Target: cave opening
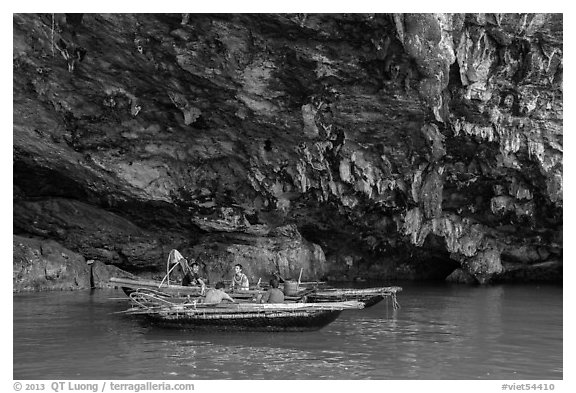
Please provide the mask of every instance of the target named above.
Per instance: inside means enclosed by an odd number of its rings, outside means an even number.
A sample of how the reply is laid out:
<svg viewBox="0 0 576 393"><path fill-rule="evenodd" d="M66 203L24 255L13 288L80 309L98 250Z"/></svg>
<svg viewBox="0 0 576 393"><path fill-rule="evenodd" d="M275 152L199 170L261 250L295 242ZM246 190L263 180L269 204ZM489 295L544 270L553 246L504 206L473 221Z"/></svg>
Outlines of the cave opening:
<svg viewBox="0 0 576 393"><path fill-rule="evenodd" d="M61 172L51 169L38 166L34 166L22 160L15 160L13 164L13 170L14 198L26 200L31 198L52 197L59 197L82 200L92 200L94 196L89 193L83 186L73 179Z"/></svg>
<svg viewBox="0 0 576 393"><path fill-rule="evenodd" d="M446 248L446 242L444 238L430 233L426 238L424 243L420 249L419 256L414 268L417 273L417 276L425 280L436 281L443 281L455 270L461 267L460 263L451 258L450 253Z"/></svg>

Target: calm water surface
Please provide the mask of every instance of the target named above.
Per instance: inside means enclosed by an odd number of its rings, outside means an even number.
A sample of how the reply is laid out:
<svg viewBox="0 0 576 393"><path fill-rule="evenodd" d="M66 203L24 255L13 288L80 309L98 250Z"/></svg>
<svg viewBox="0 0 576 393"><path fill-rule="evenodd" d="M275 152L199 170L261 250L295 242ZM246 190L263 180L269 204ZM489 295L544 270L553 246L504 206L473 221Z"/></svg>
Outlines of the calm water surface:
<svg viewBox="0 0 576 393"><path fill-rule="evenodd" d="M562 287L546 285L507 285L476 287L445 284L402 284L404 290L397 296L402 308L396 311L385 301L365 310L347 310L333 323L316 332L293 333L231 332L202 332L164 329L144 325L129 316L113 313L129 307L127 301L115 299L125 297L120 290L102 290L75 292L55 292L14 295L13 336L13 379L290 379L563 379Z"/></svg>

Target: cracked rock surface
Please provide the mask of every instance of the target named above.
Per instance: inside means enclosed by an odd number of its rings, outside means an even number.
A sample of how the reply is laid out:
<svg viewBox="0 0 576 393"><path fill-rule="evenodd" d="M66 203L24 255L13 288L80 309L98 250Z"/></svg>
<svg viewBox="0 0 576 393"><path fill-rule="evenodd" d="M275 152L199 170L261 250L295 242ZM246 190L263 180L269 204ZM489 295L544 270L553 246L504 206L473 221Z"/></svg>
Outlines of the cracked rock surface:
<svg viewBox="0 0 576 393"><path fill-rule="evenodd" d="M164 276L168 252L174 248L199 262L212 281L230 278L232 266L240 262L252 282L267 281L274 271L291 278L345 280L447 279L465 282L562 280L563 176L563 14L13 14L13 182L14 290L102 287L111 274L134 274L155 278Z"/></svg>

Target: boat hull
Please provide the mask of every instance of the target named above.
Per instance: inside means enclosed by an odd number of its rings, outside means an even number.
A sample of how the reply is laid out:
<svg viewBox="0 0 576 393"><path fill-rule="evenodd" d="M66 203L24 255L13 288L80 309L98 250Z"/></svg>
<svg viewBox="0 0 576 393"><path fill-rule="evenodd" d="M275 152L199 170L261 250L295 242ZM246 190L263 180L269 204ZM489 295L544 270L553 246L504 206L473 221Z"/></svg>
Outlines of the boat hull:
<svg viewBox="0 0 576 393"><path fill-rule="evenodd" d="M130 296L132 307L124 312L161 327L188 329L232 330L237 331L249 330L262 331L304 331L317 330L334 321L344 309L360 309L365 306L358 301L322 303L271 303L259 304L234 302L212 303L205 303L196 299L172 298L162 293L145 289L141 289L133 292Z"/></svg>
<svg viewBox="0 0 576 393"><path fill-rule="evenodd" d="M267 315L260 313L244 313L236 315L227 314L223 316L219 315L205 314L183 315L168 315L150 314L142 315L142 320L156 326L167 328L230 331L284 331L289 332L314 331L320 329L334 321L340 314L342 310L322 310L311 312L290 312L278 311L267 313Z"/></svg>

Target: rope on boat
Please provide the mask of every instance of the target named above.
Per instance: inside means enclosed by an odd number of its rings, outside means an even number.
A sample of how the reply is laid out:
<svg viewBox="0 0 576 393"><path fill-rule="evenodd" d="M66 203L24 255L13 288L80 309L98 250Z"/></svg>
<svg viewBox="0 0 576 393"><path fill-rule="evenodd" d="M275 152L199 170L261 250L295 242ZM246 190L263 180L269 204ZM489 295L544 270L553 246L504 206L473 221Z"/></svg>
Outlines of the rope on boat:
<svg viewBox="0 0 576 393"><path fill-rule="evenodd" d="M146 289L139 290L132 292L129 296L132 301L142 308L149 310L153 308L144 303L145 301L149 303L160 302L173 307L176 304L165 299L166 295L160 292L146 288Z"/></svg>
<svg viewBox="0 0 576 393"><path fill-rule="evenodd" d="M401 307L398 301L397 300L396 294L394 291L390 296L392 301L392 305L394 310L400 309Z"/></svg>
<svg viewBox="0 0 576 393"><path fill-rule="evenodd" d="M197 308L198 300L195 299L195 300L190 301L191 300L189 296L188 295L188 300L189 302L184 303L184 305L191 305L195 311Z"/></svg>
<svg viewBox="0 0 576 393"><path fill-rule="evenodd" d="M168 298L173 296L165 292L160 291L149 288L137 288L133 293L137 292L141 294L143 293L147 293L148 292L150 296Z"/></svg>

